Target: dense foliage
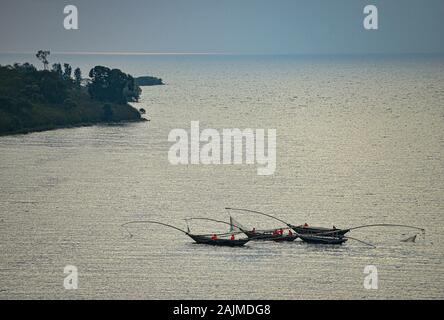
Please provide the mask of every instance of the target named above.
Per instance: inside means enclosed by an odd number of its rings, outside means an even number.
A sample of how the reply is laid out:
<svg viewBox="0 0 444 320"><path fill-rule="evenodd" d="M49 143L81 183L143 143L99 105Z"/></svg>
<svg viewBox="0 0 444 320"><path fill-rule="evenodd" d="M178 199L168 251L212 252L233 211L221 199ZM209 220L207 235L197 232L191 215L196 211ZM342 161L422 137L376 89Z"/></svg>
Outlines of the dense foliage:
<svg viewBox="0 0 444 320"><path fill-rule="evenodd" d="M82 81L80 69L74 69L74 78L72 78L72 67L68 64L53 64L51 70L47 70L47 55L43 54L42 59L44 60L45 70L38 70L32 65L28 63L9 66L0 66L0 134L50 129L56 127L94 123L105 121L140 120L140 113L126 102L137 101L140 93L140 88L134 84L134 79L117 69L111 70L105 67L96 67L91 70L92 78L87 87L81 85Z"/></svg>
<svg viewBox="0 0 444 320"><path fill-rule="evenodd" d="M162 85L164 84L162 79L160 78L155 77L151 76L143 76L139 77L136 77L135 80L135 84L139 86L147 86Z"/></svg>
<svg viewBox="0 0 444 320"><path fill-rule="evenodd" d="M118 69L112 69L102 66L95 66L89 73L91 81L88 85L88 91L91 97L99 101L116 103L121 104L125 104L128 102L133 102L138 101L140 95L141 89L135 85L133 77L124 73Z"/></svg>

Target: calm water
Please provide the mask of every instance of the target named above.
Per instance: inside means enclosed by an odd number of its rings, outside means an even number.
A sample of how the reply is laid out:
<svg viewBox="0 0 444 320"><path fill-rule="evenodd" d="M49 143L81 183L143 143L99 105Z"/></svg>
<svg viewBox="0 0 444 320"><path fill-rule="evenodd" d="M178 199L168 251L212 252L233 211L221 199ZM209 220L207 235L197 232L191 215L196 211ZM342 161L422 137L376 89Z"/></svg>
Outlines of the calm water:
<svg viewBox="0 0 444 320"><path fill-rule="evenodd" d="M4 137L0 137L0 298L187 298L272 299L337 298L444 298L444 255L442 235L444 231L444 59L437 57L372 58L244 57L196 57L61 56L52 58L81 66L85 73L94 64L113 65L135 75L152 74L163 78L168 85L144 89L140 106L147 110L150 122L121 125L104 125ZM301 243L250 243L244 248L217 248L195 245L185 236L172 230L145 225L131 226L132 238L119 225L132 220L157 219L185 228L184 217L199 216L228 220L227 206L249 208L272 213L289 222L344 227L373 223L402 223L424 227L428 232L415 243L399 242L417 232L406 229L366 229L353 231L349 235L376 244L375 249L351 240L341 247L318 246ZM199 120L202 128L277 128L277 168L274 176L257 176L255 165L173 166L168 163L168 133L175 128L189 129L191 120ZM276 222L261 216L236 213L235 218L249 227L278 227ZM68 264L77 266L79 271L79 290L63 289L63 268ZM379 290L363 289L364 267L370 264L378 266ZM191 225L193 231L226 231L225 225L197 222ZM0 63L31 60L24 56L0 56Z"/></svg>

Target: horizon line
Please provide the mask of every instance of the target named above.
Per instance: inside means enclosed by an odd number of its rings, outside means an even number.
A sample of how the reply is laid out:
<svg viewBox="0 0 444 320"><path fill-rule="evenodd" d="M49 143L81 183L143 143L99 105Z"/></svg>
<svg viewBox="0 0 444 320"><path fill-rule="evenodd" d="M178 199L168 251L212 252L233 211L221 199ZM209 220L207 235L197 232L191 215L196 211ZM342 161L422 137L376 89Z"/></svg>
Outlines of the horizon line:
<svg viewBox="0 0 444 320"><path fill-rule="evenodd" d="M200 55L241 56L274 56L278 55L285 56L293 55L310 56L321 56L356 55L413 55L417 54L428 55L444 55L444 52L394 52L390 53L384 52L370 52L364 53L360 52L348 53L341 52L333 53L247 53L225 52L155 52L133 51L51 51L51 54L60 55L110 55L133 56L156 56L193 55ZM35 54L37 51L0 51L0 54Z"/></svg>
<svg viewBox="0 0 444 320"><path fill-rule="evenodd" d="M154 52L132 51L51 51L50 49L51 54L70 55L238 55L238 53L211 52ZM0 54L35 54L35 51L0 51Z"/></svg>

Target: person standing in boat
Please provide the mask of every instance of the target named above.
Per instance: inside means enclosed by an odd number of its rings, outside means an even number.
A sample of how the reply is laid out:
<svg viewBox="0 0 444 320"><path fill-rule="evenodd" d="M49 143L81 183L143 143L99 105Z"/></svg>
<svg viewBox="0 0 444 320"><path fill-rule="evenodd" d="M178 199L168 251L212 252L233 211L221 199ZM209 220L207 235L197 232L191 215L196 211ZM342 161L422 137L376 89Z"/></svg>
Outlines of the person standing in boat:
<svg viewBox="0 0 444 320"><path fill-rule="evenodd" d="M211 238L211 240L217 240L217 235L215 234L213 234Z"/></svg>
<svg viewBox="0 0 444 320"><path fill-rule="evenodd" d="M293 234L291 230L289 229L288 231L288 235L291 236L293 236Z"/></svg>
<svg viewBox="0 0 444 320"><path fill-rule="evenodd" d="M230 240L235 240L235 236L236 235L232 234Z"/></svg>

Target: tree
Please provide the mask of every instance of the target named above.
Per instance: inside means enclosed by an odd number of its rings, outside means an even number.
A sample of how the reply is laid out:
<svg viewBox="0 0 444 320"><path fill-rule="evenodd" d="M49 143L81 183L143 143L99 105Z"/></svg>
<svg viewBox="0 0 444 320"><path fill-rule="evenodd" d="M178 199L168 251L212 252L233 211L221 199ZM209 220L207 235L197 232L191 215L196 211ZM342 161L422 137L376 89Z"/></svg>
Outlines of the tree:
<svg viewBox="0 0 444 320"><path fill-rule="evenodd" d="M50 103L62 103L67 97L69 89L69 84L62 80L57 74L50 72L45 72L39 75L38 83L42 96L44 97L44 101Z"/></svg>
<svg viewBox="0 0 444 320"><path fill-rule="evenodd" d="M91 81L88 85L88 91L91 97L96 100L102 101L106 101L107 92L109 85L108 81L110 70L109 68L102 66L96 66L90 70L89 75Z"/></svg>
<svg viewBox="0 0 444 320"><path fill-rule="evenodd" d="M75 79L74 81L76 86L79 87L81 86L82 76L81 77L81 72L80 68L76 68L74 71L74 79Z"/></svg>
<svg viewBox="0 0 444 320"><path fill-rule="evenodd" d="M64 63L64 67L63 78L66 80L71 80L72 71L72 67L67 63Z"/></svg>
<svg viewBox="0 0 444 320"><path fill-rule="evenodd" d="M107 121L111 121L113 117L113 111L110 105L109 104L105 104L102 108L103 112L103 119Z"/></svg>
<svg viewBox="0 0 444 320"><path fill-rule="evenodd" d="M141 91L140 87L135 84L135 82L134 78L130 75L128 75L127 80L126 86L124 88L123 93L127 102L138 102L141 92Z"/></svg>
<svg viewBox="0 0 444 320"><path fill-rule="evenodd" d="M52 66L52 71L56 73L61 79L63 75L62 67L60 63L54 63Z"/></svg>
<svg viewBox="0 0 444 320"><path fill-rule="evenodd" d="M111 69L101 66L97 66L90 70L89 75L91 82L88 86L88 91L93 99L105 102L111 102L120 104L124 104L130 101L137 101L141 91L139 87L134 84L134 78L131 76L124 73L118 69Z"/></svg>
<svg viewBox="0 0 444 320"><path fill-rule="evenodd" d="M50 51L39 50L36 55L37 58L43 63L44 69L45 70L49 69L48 68L48 66L49 62L48 59L47 59L50 54Z"/></svg>
<svg viewBox="0 0 444 320"><path fill-rule="evenodd" d="M29 73L33 73L36 72L36 68L33 65L26 62L22 64L18 63L15 63L13 64L13 68L21 72ZM7 68L11 66L6 66Z"/></svg>

